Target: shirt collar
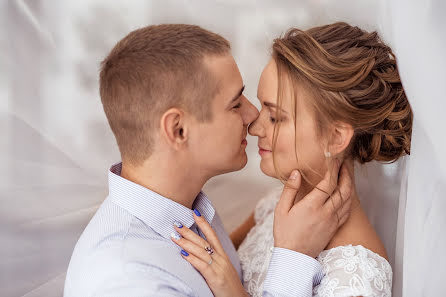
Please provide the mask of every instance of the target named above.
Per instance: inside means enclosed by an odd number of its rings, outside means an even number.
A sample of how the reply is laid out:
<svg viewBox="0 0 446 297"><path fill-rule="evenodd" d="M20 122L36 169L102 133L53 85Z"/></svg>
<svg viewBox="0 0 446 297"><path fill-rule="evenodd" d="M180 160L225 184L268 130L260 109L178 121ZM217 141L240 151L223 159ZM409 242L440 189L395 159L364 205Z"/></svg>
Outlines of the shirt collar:
<svg viewBox="0 0 446 297"><path fill-rule="evenodd" d="M109 198L116 204L125 209L165 238L169 239L171 234L174 230L173 225L175 221L180 223L189 228L195 223L192 212L192 210L174 201L138 184L121 177L122 162L112 166L109 171ZM215 210L208 198L201 190L193 204L193 209L197 209L210 225L214 217Z"/></svg>

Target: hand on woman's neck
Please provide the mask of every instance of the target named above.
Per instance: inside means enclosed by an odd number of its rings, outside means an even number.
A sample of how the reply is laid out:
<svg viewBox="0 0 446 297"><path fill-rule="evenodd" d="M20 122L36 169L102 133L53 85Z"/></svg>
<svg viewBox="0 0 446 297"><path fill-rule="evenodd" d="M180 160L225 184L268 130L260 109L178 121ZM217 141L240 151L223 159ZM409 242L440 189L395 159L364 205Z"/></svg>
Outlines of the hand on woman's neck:
<svg viewBox="0 0 446 297"><path fill-rule="evenodd" d="M300 186L294 202L294 204L295 204L300 201L314 189L314 186L313 186L309 184L303 179L302 178L301 186Z"/></svg>

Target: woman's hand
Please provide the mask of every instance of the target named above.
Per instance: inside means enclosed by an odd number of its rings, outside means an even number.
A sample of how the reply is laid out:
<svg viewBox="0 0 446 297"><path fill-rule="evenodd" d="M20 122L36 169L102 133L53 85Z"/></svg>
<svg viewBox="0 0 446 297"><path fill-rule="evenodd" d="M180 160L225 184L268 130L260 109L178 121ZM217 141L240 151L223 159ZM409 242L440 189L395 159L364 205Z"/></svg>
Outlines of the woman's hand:
<svg viewBox="0 0 446 297"><path fill-rule="evenodd" d="M205 236L207 241L186 227L184 226L174 226L175 230L182 236L178 240L172 235L172 240L182 248L181 256L190 263L202 274L215 297L224 297L249 296L246 292L242 285L237 272L223 248L215 232L206 220L196 211L194 214L194 218L198 226ZM209 252L205 249L208 248Z"/></svg>

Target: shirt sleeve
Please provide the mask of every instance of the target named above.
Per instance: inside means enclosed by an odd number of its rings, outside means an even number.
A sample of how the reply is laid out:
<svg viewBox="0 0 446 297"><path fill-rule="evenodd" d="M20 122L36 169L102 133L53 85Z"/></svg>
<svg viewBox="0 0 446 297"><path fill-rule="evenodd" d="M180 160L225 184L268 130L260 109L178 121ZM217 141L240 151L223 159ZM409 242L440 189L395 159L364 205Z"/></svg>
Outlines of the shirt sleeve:
<svg viewBox="0 0 446 297"><path fill-rule="evenodd" d="M283 248L279 248L275 247L273 251L269 266L263 287L263 297L287 297L294 296L305 297L313 295L313 288L319 284L323 277L322 265L315 259L307 255Z"/></svg>

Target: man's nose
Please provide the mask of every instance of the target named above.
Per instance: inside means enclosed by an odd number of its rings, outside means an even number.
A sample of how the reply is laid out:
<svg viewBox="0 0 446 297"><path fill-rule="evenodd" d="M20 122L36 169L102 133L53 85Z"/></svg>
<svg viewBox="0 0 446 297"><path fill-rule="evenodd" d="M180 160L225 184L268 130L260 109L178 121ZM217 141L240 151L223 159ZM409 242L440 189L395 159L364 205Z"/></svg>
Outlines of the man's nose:
<svg viewBox="0 0 446 297"><path fill-rule="evenodd" d="M248 132L251 136L264 137L265 135L264 130L260 122L260 120L258 117L255 121L250 124L248 128Z"/></svg>
<svg viewBox="0 0 446 297"><path fill-rule="evenodd" d="M241 105L244 106L242 117L243 121L243 124L247 126L249 125L257 119L259 115L259 112L255 106L245 97L244 100L245 102Z"/></svg>

